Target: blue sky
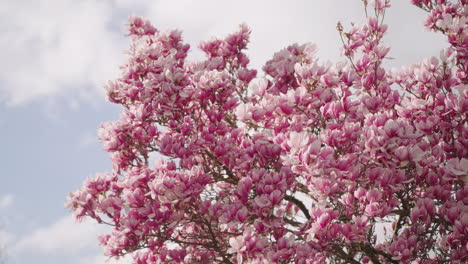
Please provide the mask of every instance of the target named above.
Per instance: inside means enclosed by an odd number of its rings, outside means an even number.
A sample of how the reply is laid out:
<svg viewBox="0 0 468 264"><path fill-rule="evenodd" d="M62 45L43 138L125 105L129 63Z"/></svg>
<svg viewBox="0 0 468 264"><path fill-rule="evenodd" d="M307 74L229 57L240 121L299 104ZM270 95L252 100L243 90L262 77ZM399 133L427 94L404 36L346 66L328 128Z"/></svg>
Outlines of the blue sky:
<svg viewBox="0 0 468 264"><path fill-rule="evenodd" d="M2 0L0 5L0 244L8 255L8 263L21 264L25 263L54 264L62 263L81 264L105 263L106 258L102 257L96 239L97 234L106 232L106 228L89 222L77 224L63 205L68 193L78 188L86 177L109 170L111 166L107 153L103 151L95 133L101 122L118 119L120 108L106 101L103 84L118 74L118 65L125 61L125 50L128 45L123 25L129 15L141 15L149 18L158 29L180 28L184 31L184 39L192 45L191 59L201 58L196 48L199 42L214 36L220 37L235 30L244 21L253 29L249 52L253 66L258 69L277 51L292 43L316 42L319 47L319 56L324 60L339 61L339 38L335 29L337 20L346 25L349 21L363 22L364 16L361 0L301 0L284 2L279 0L237 1L207 0L192 1L92 0ZM386 64L395 67L420 61L425 57L437 55L444 44L440 36L426 31L422 25L425 13L410 5L408 1L394 0L393 7L388 10L386 22L390 25L386 43L392 47L389 56L395 57ZM118 263L130 263L125 259Z"/></svg>

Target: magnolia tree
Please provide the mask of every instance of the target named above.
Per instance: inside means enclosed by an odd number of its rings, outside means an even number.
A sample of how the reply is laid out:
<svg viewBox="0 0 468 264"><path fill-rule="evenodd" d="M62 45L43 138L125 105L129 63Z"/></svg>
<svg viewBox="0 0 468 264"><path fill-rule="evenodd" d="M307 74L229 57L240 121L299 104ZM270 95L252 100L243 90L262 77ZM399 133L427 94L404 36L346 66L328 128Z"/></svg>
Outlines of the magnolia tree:
<svg viewBox="0 0 468 264"><path fill-rule="evenodd" d="M118 258L131 253L135 263L464 263L468 260L468 125L467 121L468 107L468 1L412 0L413 4L428 12L426 28L446 36L448 44L438 57L429 58L417 64L390 71L383 64L389 49L381 43L388 27L383 23L385 11L390 5L388 0L376 0L365 4L367 23L346 28L338 23L337 29L343 43L343 61L334 65L319 62L314 44L294 44L278 52L264 66L262 75L248 66L249 60L245 53L251 32L244 24L233 35L200 43L207 60L196 62L186 62L189 45L183 42L179 31L161 32L144 19L134 16L129 23L130 50L128 62L122 68L121 76L107 85L109 101L123 106L120 120L103 124L98 133L113 162L113 171L86 180L80 190L70 194L68 204L78 219L89 217L112 227L111 233L100 236L99 240L107 256Z"/></svg>

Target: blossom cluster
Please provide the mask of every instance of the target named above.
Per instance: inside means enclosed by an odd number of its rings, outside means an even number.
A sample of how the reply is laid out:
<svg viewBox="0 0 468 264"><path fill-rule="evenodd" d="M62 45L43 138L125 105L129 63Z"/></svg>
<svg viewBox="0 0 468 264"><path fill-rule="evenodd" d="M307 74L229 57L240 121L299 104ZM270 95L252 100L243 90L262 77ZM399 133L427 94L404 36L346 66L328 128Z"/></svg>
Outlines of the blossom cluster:
<svg viewBox="0 0 468 264"><path fill-rule="evenodd" d="M319 62L314 44L294 44L276 53L263 67L263 77L250 68L246 50L250 34L249 28L242 24L238 31L222 39L215 39L199 44L207 59L198 63L186 60L189 47L182 39L180 31L161 32L141 17L132 17L128 25L131 44L128 61L122 68L121 76L107 85L109 101L124 106L119 120L103 124L98 132L105 150L112 156L113 171L86 180L82 188L70 194L67 204L78 218L89 217L112 227L111 233L100 236L99 241L107 256L117 258L131 253L135 263L398 263L467 263L468 257L468 1L412 0L413 4L428 12L426 27L446 36L448 45L439 55L397 70L387 70L383 63L390 49L382 41L388 27L383 23L385 10L391 6L388 0L365 2L367 21L363 25L337 26L343 45L343 61L335 64Z"/></svg>

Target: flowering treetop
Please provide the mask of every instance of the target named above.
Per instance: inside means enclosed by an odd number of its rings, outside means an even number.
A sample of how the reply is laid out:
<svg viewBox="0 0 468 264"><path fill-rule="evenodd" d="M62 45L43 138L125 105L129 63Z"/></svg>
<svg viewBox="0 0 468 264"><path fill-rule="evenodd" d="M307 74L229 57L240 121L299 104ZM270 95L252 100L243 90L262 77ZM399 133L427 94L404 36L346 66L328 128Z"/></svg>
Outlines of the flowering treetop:
<svg viewBox="0 0 468 264"><path fill-rule="evenodd" d="M274 55L264 66L262 76L248 66L249 60L245 53L251 32L245 24L226 38L203 42L200 47L206 55L206 61L186 62L189 45L183 42L179 31L161 32L144 19L132 16L129 23L129 36L132 42L127 63L122 68L121 76L107 85L109 100L124 107L119 120L103 124L98 133L106 150L111 154L114 170L85 181L82 189L70 194L68 205L78 218L89 217L112 227L112 232L98 238L107 256L117 257L132 253L135 263L458 263L468 262L468 126L467 122L468 106L468 1L412 0L413 4L429 12L425 25L431 30L446 35L448 44L438 58L434 57L396 71L389 71L382 64L390 48L381 43L388 27L383 22L385 11L390 5L388 0L376 0L370 3L365 0L367 23L346 29L339 23L337 29L342 39L345 61L333 65L320 62L316 56L316 46L312 44L292 45ZM155 152L160 157L155 163L149 160Z"/></svg>

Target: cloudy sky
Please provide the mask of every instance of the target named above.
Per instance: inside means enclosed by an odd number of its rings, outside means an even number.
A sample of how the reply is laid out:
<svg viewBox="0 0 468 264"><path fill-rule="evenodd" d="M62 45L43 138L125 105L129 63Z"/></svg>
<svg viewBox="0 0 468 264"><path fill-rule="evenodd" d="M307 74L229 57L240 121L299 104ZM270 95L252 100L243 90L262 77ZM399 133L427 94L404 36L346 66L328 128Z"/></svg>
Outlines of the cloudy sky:
<svg viewBox="0 0 468 264"><path fill-rule="evenodd" d="M200 41L216 36L223 36L233 31L244 21L252 28L252 35L249 52L253 66L259 69L273 53L292 43L316 42L320 48L319 55L324 60L339 61L339 38L335 28L338 20L346 24L352 21L363 22L364 15L361 0L304 0L286 1L274 0L239 0L235 1L213 0L184 1L134 0L1 0L0 5L0 242L0 247L8 255L7 263L21 264L25 263L54 264L62 263L81 264L105 263L106 258L102 257L95 238L107 229L89 222L77 224L63 206L68 193L77 189L85 178L110 169L111 165L107 153L103 152L96 136L96 130L101 122L117 119L120 108L105 101L103 83L116 76L118 65L125 61L125 51L129 42L124 36L124 23L129 15L141 15L150 19L160 30L175 28L183 30L185 40L195 48ZM425 13L410 5L408 0L394 0L392 8L388 10L386 20L390 30L385 42L392 47L390 54L394 59L386 62L390 68L421 61L425 57L437 55L444 44L440 36L425 30L422 25ZM192 59L200 58L201 53L194 48L190 54Z"/></svg>

